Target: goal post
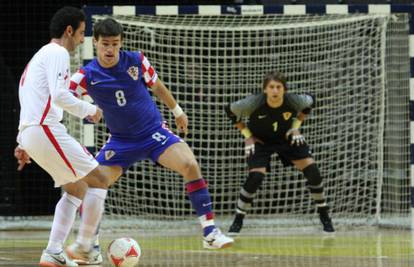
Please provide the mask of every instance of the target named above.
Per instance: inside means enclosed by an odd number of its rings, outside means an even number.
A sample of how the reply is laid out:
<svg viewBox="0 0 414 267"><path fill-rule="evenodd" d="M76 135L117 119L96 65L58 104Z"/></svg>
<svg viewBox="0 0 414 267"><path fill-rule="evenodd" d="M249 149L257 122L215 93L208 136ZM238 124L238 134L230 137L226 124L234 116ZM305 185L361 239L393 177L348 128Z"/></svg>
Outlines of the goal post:
<svg viewBox="0 0 414 267"><path fill-rule="evenodd" d="M408 90L410 68L408 58L408 15L352 14L276 14L216 16L180 15L166 15L158 16L134 14L118 7L114 10L125 15L111 15L122 24L125 30L124 49L143 51L189 116L191 134L186 140L193 149L213 197L215 212L221 218L233 214L240 188L247 175L241 137L225 116L224 108L226 104L258 91L264 75L271 70L281 71L288 76L289 91L306 92L316 96L317 105L302 128L325 180L326 193L336 222L346 224L381 224L410 227L409 163ZM110 191L106 204L106 220L121 218L138 224L147 219L161 224L167 220L177 221L189 219L193 213L185 194L182 177L145 161L134 165ZM304 224L315 223L315 209L307 191L304 178L297 170L282 167L275 156L272 161L272 170L267 176L250 213L257 226L281 224ZM106 128L102 123L88 133L89 137L77 130L81 139L94 140L94 150L98 150L107 138ZM159 103L163 117L173 124L173 118L166 107ZM87 59L84 55L93 55L92 48L83 46L81 61ZM92 15L91 22L105 18L107 15ZM73 129L83 129L75 123Z"/></svg>

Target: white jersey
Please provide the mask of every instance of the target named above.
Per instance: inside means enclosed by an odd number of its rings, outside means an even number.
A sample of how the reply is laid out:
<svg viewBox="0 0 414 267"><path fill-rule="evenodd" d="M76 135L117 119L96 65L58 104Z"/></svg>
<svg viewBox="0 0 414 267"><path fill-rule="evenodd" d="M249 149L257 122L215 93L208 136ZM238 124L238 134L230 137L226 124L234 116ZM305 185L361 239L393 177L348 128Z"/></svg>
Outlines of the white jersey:
<svg viewBox="0 0 414 267"><path fill-rule="evenodd" d="M19 92L19 97L21 108L19 130L17 140L21 148L45 170L51 175L55 182L55 187L79 180L87 175L99 165L91 154L68 133L64 125L60 123L63 116L63 110L81 118L96 114L96 106L75 97L69 90L69 68L70 60L68 51L63 47L55 43L49 43L41 48L33 57L26 67L20 81Z"/></svg>
<svg viewBox="0 0 414 267"><path fill-rule="evenodd" d="M89 103L78 99L70 93L69 89L70 68L69 70L70 59L68 51L61 45L54 43L49 43L41 48L33 57L26 67L21 77L19 85L19 98L21 107L19 131L28 126L39 125L56 125L62 120L63 114L63 109L76 116L82 118L96 113L96 107Z"/></svg>

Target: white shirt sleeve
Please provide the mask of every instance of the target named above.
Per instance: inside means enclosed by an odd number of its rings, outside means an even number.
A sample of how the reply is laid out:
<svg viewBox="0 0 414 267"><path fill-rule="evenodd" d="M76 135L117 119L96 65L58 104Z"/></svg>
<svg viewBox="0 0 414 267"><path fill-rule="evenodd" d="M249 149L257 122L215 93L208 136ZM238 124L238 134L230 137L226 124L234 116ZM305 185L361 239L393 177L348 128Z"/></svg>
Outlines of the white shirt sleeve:
<svg viewBox="0 0 414 267"><path fill-rule="evenodd" d="M70 60L68 52L63 50L54 50L48 57L47 67L46 67L48 83L50 91L51 99L53 103L69 113L81 118L83 118L89 115L94 115L96 112L96 106L84 101L77 98L69 91L69 64Z"/></svg>

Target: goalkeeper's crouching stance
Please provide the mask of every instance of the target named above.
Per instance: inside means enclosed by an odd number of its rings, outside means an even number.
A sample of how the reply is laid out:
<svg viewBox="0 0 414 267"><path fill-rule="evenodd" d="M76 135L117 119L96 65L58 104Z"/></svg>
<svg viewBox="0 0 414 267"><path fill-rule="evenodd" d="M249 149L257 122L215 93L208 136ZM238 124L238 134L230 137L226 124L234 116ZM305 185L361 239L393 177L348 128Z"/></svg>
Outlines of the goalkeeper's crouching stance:
<svg viewBox="0 0 414 267"><path fill-rule="evenodd" d="M258 189L261 185L266 173L269 169L272 154L277 153L284 166L294 165L298 170L302 171L307 180L307 184L313 200L316 205L324 231L330 233L335 231L328 212L328 208L324 194L323 182L318 168L312 157L309 147L299 129L307 114L309 114L314 104L314 97L306 94L299 94L287 93L286 80L282 74L277 72L272 72L267 74L263 82L263 93L249 96L233 103L226 107L227 115L241 132L245 139L245 149L249 171L247 179L241 188L240 195L237 203L235 219L229 230L229 235L236 235L242 230L243 220L251 205ZM247 125L242 121L243 117L248 120Z"/></svg>

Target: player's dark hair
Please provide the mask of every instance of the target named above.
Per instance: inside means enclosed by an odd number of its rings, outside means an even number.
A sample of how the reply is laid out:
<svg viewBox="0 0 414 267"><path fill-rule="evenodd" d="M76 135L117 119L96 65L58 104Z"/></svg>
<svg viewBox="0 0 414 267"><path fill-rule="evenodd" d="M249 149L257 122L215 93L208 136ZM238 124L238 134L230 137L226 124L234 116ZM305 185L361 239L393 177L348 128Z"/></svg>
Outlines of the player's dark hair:
<svg viewBox="0 0 414 267"><path fill-rule="evenodd" d="M122 25L115 20L111 18L106 18L106 19L96 22L93 27L93 35L96 40L98 40L100 36L104 37L121 36L121 39L123 39L123 29Z"/></svg>
<svg viewBox="0 0 414 267"><path fill-rule="evenodd" d="M80 24L86 20L85 14L78 8L73 7L69 6L65 6L57 11L53 16L50 22L49 29L51 38L61 38L68 25L69 26L72 26L74 32L79 28Z"/></svg>
<svg viewBox="0 0 414 267"><path fill-rule="evenodd" d="M285 77L282 73L276 71L272 71L272 72L267 73L263 81L263 90L266 88L270 81L277 81L283 84L286 92L287 90L287 81Z"/></svg>

